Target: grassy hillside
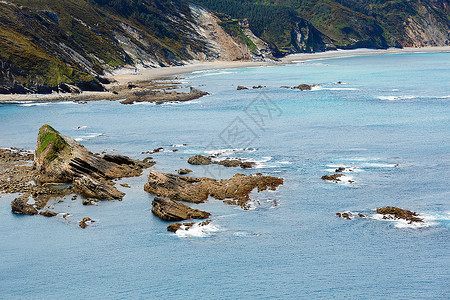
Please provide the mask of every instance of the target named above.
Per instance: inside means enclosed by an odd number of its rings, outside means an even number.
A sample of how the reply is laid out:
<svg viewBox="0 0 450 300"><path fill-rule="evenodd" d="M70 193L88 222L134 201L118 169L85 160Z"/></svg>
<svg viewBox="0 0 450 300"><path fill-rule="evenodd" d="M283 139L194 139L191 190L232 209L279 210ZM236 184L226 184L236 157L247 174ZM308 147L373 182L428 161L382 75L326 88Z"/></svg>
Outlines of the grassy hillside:
<svg viewBox="0 0 450 300"><path fill-rule="evenodd" d="M218 57L203 36L199 32L198 21L191 12L190 3L195 3L208 8L219 16L222 28L239 43L246 45L251 52L258 53L257 45L244 33L243 24L247 24L255 35L265 41L275 57L294 52L308 52L339 48L355 48L360 47L383 48L394 46L432 46L450 44L450 0L191 0L11 0L0 2L0 93L21 92L52 92L62 83L74 84L85 89L98 90L102 88L98 81L105 71L126 65L142 64L153 67L177 65L198 57Z"/></svg>

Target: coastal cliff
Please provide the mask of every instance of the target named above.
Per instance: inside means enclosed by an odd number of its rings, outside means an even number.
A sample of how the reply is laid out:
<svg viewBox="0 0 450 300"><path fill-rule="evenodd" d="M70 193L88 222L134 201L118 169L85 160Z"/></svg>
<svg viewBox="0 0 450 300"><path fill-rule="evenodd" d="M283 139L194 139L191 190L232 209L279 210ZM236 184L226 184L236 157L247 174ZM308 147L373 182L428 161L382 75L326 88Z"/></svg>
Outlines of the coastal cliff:
<svg viewBox="0 0 450 300"><path fill-rule="evenodd" d="M12 94L93 91L103 91L107 76L124 67L134 70L182 65L190 62L209 61L259 61L272 60L291 53L322 51L336 49L404 47L450 46L450 6L448 1L427 0L399 1L352 0L338 1L327 0L285 1L281 4L270 1L204 0L191 1L177 0L126 0L112 1L98 0L36 1L13 0L0 2L0 94Z"/></svg>

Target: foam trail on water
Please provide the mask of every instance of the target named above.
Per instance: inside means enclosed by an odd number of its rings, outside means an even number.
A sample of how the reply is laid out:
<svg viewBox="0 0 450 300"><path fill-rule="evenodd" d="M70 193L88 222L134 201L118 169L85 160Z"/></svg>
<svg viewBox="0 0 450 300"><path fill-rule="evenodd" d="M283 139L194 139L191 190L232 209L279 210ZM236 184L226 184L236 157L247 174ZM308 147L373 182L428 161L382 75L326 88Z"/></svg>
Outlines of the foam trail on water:
<svg viewBox="0 0 450 300"><path fill-rule="evenodd" d="M219 228L210 223L206 225L199 225L202 223L196 223L191 227L187 229L184 225L181 226L179 230L176 231L176 235L179 237L205 237L209 236L213 233L219 231Z"/></svg>

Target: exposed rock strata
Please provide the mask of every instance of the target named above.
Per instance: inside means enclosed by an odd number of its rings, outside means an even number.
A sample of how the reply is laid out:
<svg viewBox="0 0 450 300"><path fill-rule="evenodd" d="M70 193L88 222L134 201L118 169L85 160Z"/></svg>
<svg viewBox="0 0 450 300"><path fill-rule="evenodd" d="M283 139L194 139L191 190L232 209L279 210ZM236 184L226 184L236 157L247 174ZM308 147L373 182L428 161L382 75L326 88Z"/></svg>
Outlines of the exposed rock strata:
<svg viewBox="0 0 450 300"><path fill-rule="evenodd" d="M252 168L256 165L254 164L256 163L252 162L243 161L239 159L232 159L228 158L224 160L216 161L212 161L211 157L207 157L202 155L194 155L188 159L188 163L194 165L205 165L216 164L221 165L227 167L240 167L244 169Z"/></svg>
<svg viewBox="0 0 450 300"><path fill-rule="evenodd" d="M117 178L138 176L142 173L142 169L148 167L148 164L120 155L105 155L102 157L95 155L89 151L82 145L71 138L63 135L48 125L43 125L39 132L34 161L37 176L37 180L41 183L73 183L74 191L85 196L104 200L121 199L125 194L117 190L111 180Z"/></svg>
<svg viewBox="0 0 450 300"><path fill-rule="evenodd" d="M164 220L169 221L177 221L193 219L204 219L208 218L211 214L207 212L196 209L193 209L185 205L180 202L174 200L166 199L155 197L152 203L152 211L155 215Z"/></svg>
<svg viewBox="0 0 450 300"><path fill-rule="evenodd" d="M170 174L166 174L151 170L149 176L148 182L145 184L144 189L149 192L161 197L166 197L175 200L197 203L205 202L209 196L219 200L226 200L226 204L238 205L245 209L249 209L248 202L251 199L249 195L256 187L259 192L267 189L274 190L283 183L283 179L275 177L258 175L249 175L237 174L229 179L217 180L205 177L199 178Z"/></svg>

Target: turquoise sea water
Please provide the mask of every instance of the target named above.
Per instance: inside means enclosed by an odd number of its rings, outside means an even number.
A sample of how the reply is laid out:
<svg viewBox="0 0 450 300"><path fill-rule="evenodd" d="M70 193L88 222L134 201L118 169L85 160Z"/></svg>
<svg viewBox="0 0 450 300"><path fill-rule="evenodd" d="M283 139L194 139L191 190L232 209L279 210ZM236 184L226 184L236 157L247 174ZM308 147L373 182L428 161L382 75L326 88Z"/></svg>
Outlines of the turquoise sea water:
<svg viewBox="0 0 450 300"><path fill-rule="evenodd" d="M12 215L9 204L15 195L0 194L0 299L109 298L225 299L246 298L324 299L337 298L364 299L448 299L450 295L450 233L449 173L450 161L450 53L371 56L313 61L285 66L199 72L183 76L182 81L213 94L188 103L160 105L137 104L128 106L113 102L94 102L83 105L71 103L54 103L0 104L0 147L34 148L39 127L47 122L62 133L77 139L93 152L107 151L144 159L141 153L162 146L166 151L152 155L157 162L154 169L171 173L180 168L191 168L194 176L230 177L237 172L248 174L259 172L285 178L285 184L275 192L254 193L254 209L245 211L212 199L207 203L192 206L211 212L213 222L203 231L183 232L177 235L166 231L167 223L153 216L150 209L153 196L142 190L147 176L119 181L132 185L131 189L121 188L127 195L122 202L103 202L91 207L82 206L80 199L48 203L57 212L67 212L72 215L66 219ZM189 155L214 153L220 150L227 156L244 158L258 162L258 168L248 170L187 165ZM388 205L418 211L427 221L420 227L377 219L374 209ZM346 174L354 183L335 184L321 181L321 175L332 174L337 165L354 169ZM350 221L337 218L335 212L360 212L371 217L366 219L356 218ZM302 83L321 84L311 91L280 89L282 85L293 86ZM85 215L97 221L83 231L77 224ZM236 91L237 85L266 85L264 89Z"/></svg>

